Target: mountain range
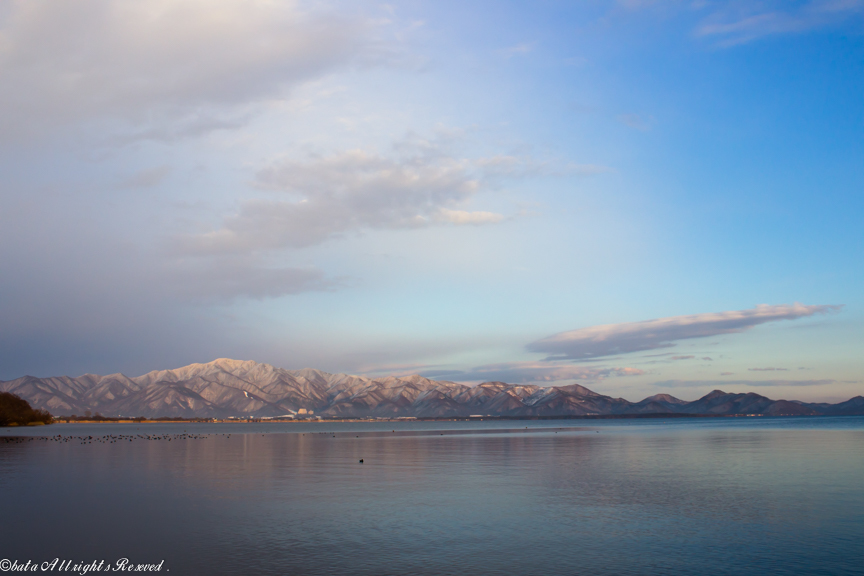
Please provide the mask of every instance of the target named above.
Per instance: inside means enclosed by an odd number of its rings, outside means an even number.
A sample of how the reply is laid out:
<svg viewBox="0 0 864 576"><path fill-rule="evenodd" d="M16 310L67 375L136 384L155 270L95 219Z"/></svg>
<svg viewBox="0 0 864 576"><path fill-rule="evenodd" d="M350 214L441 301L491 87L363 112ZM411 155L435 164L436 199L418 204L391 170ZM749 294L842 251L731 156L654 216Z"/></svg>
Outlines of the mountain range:
<svg viewBox="0 0 864 576"><path fill-rule="evenodd" d="M0 391L12 392L28 401L34 408L47 410L56 416L81 415L88 411L106 416L181 417L191 418L268 417L314 413L323 417L441 417L481 415L510 417L663 414L667 413L725 415L761 414L768 415L841 415L864 414L864 397L859 396L838 404L814 403L770 399L754 393L727 393L716 390L695 401L687 402L666 394L657 394L636 403L599 394L577 384L548 387L489 382L473 386L447 381L436 381L420 376L374 378L330 373L312 369L288 370L252 361L219 359L205 364L195 364L172 370L155 371L131 378L119 373L103 376L88 374L75 378L66 376L45 378L26 376L11 381L0 381Z"/></svg>

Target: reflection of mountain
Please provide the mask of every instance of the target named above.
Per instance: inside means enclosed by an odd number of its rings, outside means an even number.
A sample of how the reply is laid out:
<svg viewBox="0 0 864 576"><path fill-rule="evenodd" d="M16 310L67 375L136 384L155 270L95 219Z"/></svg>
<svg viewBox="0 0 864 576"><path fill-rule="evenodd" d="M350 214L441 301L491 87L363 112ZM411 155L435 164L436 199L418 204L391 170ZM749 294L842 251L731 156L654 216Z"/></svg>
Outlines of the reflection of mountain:
<svg viewBox="0 0 864 576"><path fill-rule="evenodd" d="M0 391L12 392L29 401L33 407L46 409L56 415L82 414L87 410L109 416L175 416L190 417L279 416L305 409L325 417L432 417L482 415L507 416L616 415L665 413L700 414L756 414L779 415L864 414L864 398L859 396L841 404L810 404L794 401L775 401L756 394L731 394L715 391L694 402L686 402L666 394L655 395L636 403L599 394L578 385L547 387L489 382L472 387L448 381L434 381L417 375L376 379L324 372L308 369L292 371L250 361L220 359L206 364L195 364L174 370L155 371L133 379L122 375L38 378L27 376L0 384Z"/></svg>

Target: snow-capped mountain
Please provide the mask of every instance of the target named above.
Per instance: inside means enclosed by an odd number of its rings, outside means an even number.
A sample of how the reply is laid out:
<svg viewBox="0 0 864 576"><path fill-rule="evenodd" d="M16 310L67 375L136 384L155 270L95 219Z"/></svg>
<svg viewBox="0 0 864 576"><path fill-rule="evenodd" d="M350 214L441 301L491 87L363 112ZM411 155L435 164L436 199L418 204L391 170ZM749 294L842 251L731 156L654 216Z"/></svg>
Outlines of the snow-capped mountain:
<svg viewBox="0 0 864 576"><path fill-rule="evenodd" d="M45 409L55 415L84 414L87 410L107 416L181 417L278 416L304 411L327 417L438 417L475 415L514 416L601 415L668 413L703 414L839 414L864 413L864 398L858 397L841 404L809 404L786 400L775 401L756 394L731 394L715 391L694 402L687 402L665 394L658 394L636 403L599 394L579 385L547 387L490 382L472 386L446 381L434 381L418 375L375 379L343 374L332 374L312 369L287 370L252 361L219 359L205 364L195 364L172 370L160 370L131 378L119 373L103 376L88 374L75 378L66 376L46 378L28 376L0 383L0 391L12 392L25 399L35 408Z"/></svg>

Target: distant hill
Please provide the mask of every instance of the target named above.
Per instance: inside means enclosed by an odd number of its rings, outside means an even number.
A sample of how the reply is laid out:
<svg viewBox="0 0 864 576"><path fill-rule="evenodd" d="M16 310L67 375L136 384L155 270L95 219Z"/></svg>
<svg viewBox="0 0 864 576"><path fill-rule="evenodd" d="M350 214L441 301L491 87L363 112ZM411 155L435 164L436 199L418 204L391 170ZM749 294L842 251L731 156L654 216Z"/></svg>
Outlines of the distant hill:
<svg viewBox="0 0 864 576"><path fill-rule="evenodd" d="M296 414L301 410L325 417L439 417L479 415L506 416L626 415L675 413L684 414L846 415L864 413L864 399L860 396L839 404L811 404L795 401L773 400L754 393L730 394L717 390L693 402L683 401L667 394L658 394L636 403L599 394L579 385L545 387L491 382L470 386L448 381L433 381L418 375L374 379L343 374L333 374L311 369L287 370L252 361L220 359L204 364L193 364L179 369L155 371L132 379L122 374L40 378L28 376L0 383L0 391L11 392L27 400L34 407L59 415L81 415L88 411L106 416L183 417L270 417Z"/></svg>

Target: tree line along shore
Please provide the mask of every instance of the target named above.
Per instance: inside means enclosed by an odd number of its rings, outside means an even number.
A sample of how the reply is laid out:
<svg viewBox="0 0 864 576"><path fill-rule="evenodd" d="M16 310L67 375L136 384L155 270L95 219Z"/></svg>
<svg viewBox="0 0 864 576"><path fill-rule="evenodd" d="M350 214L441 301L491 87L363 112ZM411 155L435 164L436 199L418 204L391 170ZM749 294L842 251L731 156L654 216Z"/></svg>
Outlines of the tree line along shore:
<svg viewBox="0 0 864 576"><path fill-rule="evenodd" d="M6 392L0 392L0 426L17 426L40 425L51 424L54 420L52 415L45 410L37 409L33 409L27 401L14 394Z"/></svg>

